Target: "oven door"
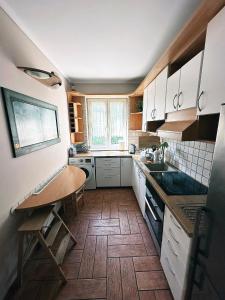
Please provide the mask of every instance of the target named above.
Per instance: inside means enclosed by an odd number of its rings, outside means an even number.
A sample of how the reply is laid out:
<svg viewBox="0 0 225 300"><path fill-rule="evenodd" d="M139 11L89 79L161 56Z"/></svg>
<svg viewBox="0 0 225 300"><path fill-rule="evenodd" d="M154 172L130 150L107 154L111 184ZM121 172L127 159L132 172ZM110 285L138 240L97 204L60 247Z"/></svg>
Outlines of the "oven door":
<svg viewBox="0 0 225 300"><path fill-rule="evenodd" d="M164 213L163 212L156 203L152 197L149 197L148 192L147 193L145 199L145 212L147 219L148 220L152 230L151 230L154 235L156 240L159 247L160 249L161 247L162 238L163 228L163 217Z"/></svg>

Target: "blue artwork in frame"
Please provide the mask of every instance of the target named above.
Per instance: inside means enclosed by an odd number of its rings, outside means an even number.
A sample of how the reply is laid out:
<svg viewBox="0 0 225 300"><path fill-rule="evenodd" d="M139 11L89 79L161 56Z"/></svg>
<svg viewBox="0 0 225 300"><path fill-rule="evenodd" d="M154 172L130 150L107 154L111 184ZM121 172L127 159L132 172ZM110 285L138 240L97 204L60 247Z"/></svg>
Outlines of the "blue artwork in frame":
<svg viewBox="0 0 225 300"><path fill-rule="evenodd" d="M10 90L2 87L2 91L8 123L14 157L17 157L49 146L60 142L57 106L36 99Z"/></svg>

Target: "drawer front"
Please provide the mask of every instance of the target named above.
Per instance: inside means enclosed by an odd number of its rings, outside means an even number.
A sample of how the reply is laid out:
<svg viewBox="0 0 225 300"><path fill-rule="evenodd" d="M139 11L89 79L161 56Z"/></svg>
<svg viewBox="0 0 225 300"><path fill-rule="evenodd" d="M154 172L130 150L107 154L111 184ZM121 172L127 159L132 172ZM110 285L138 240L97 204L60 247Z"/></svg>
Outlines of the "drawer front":
<svg viewBox="0 0 225 300"><path fill-rule="evenodd" d="M169 210L168 208L165 209L164 222L164 232L173 242L176 248L175 250L179 251L180 253L184 253L183 252L188 254L190 250L191 243L191 239L186 233Z"/></svg>
<svg viewBox="0 0 225 300"><path fill-rule="evenodd" d="M186 276L189 263L189 255L185 252L184 251L180 251L179 246L171 240L171 237L167 236L164 232L163 236L162 247L162 252L166 253L168 259L171 264L176 275L177 280L182 288L186 288Z"/></svg>
<svg viewBox="0 0 225 300"><path fill-rule="evenodd" d="M96 168L100 168L115 167L119 167L120 169L120 158L96 158Z"/></svg>
<svg viewBox="0 0 225 300"><path fill-rule="evenodd" d="M97 168L96 171L96 176L98 176L98 175L103 177L110 176L120 176L120 168L116 167L99 167L101 168Z"/></svg>
<svg viewBox="0 0 225 300"><path fill-rule="evenodd" d="M182 300L183 298L183 290L178 281L177 278L175 271L171 262L167 255L167 253L162 249L160 261L169 285L174 298L174 300Z"/></svg>
<svg viewBox="0 0 225 300"><path fill-rule="evenodd" d="M100 175L102 174L96 173L96 179L97 187L115 187L120 186L120 174L118 175L113 175L107 174L104 176Z"/></svg>

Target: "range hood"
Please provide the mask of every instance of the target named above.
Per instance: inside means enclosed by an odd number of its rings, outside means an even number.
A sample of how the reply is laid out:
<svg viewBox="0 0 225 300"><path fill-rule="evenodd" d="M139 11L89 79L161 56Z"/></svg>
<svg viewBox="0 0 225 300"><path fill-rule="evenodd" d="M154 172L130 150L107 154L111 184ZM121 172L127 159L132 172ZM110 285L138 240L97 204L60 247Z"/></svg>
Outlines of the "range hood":
<svg viewBox="0 0 225 300"><path fill-rule="evenodd" d="M192 141L197 140L206 141L210 141L214 142L216 139L218 125L219 119L219 114L213 114L207 115L197 116L197 108L192 108L190 109L186 109L166 114L166 121L157 129L157 134L159 137L166 138L175 139L181 141Z"/></svg>
<svg viewBox="0 0 225 300"><path fill-rule="evenodd" d="M192 141L196 139L197 138L198 128L198 121L196 120L188 120L186 121L166 121L157 131L159 137L166 138L175 139L181 141Z"/></svg>

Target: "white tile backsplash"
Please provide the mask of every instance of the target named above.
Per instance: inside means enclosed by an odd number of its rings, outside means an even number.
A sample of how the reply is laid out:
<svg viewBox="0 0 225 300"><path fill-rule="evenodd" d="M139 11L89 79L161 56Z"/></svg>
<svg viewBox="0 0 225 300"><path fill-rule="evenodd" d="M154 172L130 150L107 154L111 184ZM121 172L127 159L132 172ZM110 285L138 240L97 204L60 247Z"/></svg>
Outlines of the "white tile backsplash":
<svg viewBox="0 0 225 300"><path fill-rule="evenodd" d="M202 183L207 186L209 185L210 174L212 165L214 148L214 143L197 142L199 141L181 142L173 140L164 139L169 145L165 153L166 162L167 161L175 166L198 181Z"/></svg>

